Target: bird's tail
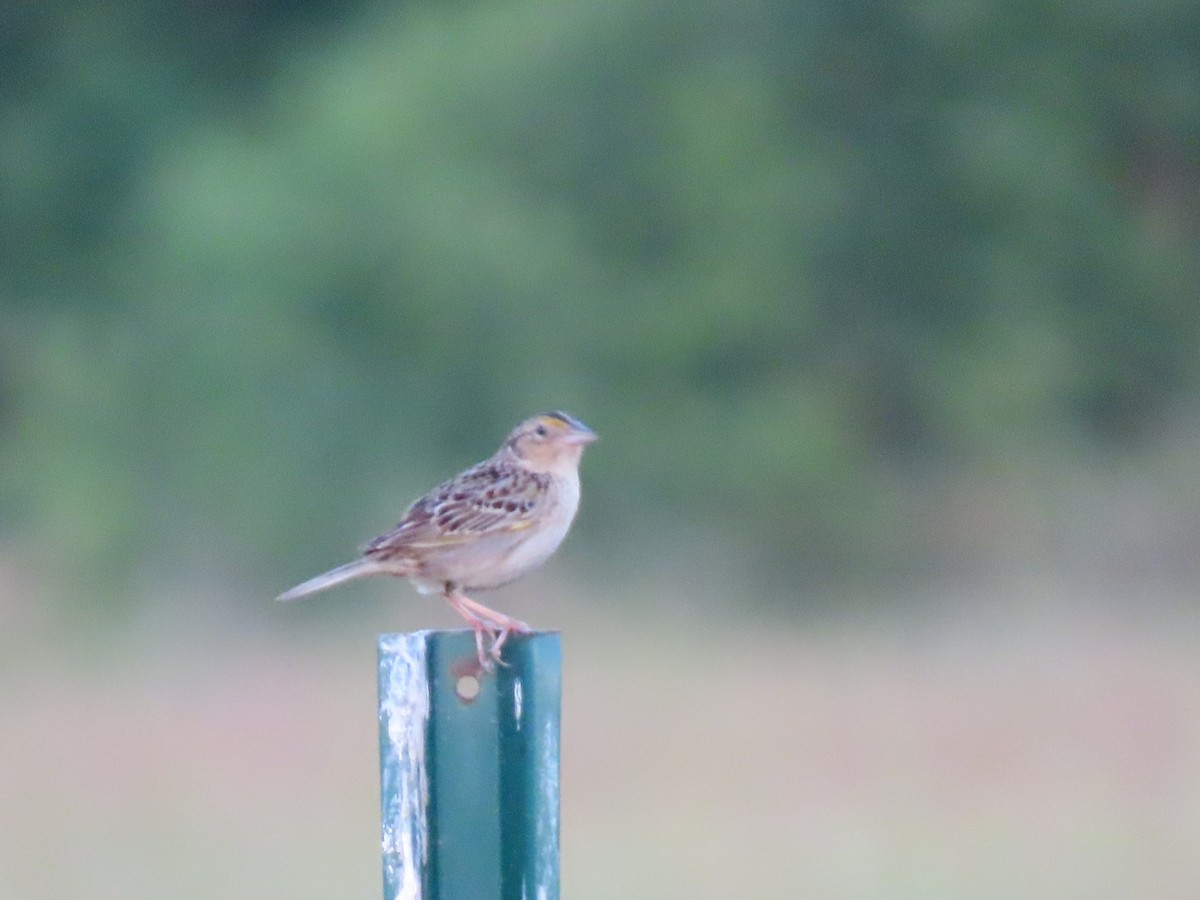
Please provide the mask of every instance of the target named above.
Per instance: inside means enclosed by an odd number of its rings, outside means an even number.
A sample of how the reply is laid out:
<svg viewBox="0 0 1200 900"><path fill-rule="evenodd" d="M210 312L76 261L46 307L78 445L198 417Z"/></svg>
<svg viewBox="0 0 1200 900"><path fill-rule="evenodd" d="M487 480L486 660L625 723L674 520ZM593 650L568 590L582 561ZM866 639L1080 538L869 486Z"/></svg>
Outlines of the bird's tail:
<svg viewBox="0 0 1200 900"><path fill-rule="evenodd" d="M377 561L366 559L359 559L335 568L308 580L286 591L277 597L278 601L292 601L331 588L344 582L384 571Z"/></svg>

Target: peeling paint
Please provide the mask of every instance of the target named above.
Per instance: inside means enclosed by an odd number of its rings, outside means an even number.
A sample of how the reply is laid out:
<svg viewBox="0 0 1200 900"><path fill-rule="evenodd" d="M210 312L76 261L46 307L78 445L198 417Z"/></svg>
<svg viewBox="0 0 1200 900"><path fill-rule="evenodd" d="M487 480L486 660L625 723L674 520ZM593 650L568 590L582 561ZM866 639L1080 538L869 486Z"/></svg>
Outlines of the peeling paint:
<svg viewBox="0 0 1200 900"><path fill-rule="evenodd" d="M516 730L520 731L522 724L523 700L523 687L521 679L518 677L514 679L513 686L514 717Z"/></svg>
<svg viewBox="0 0 1200 900"><path fill-rule="evenodd" d="M560 836L559 809L559 770L560 760L559 731L556 722L547 720L543 726L538 745L540 757L538 790L541 794L535 828L535 838L538 846L542 848L554 847L554 852L544 852L537 854L535 876L539 900L547 897L547 891L558 882L557 860Z"/></svg>
<svg viewBox="0 0 1200 900"><path fill-rule="evenodd" d="M422 878L428 859L429 848L427 815L429 788L425 756L425 741L430 711L430 701L426 659L426 635L420 633L382 635L379 642L380 668L381 795L383 804L381 833L385 887L388 896L403 900L422 900Z"/></svg>

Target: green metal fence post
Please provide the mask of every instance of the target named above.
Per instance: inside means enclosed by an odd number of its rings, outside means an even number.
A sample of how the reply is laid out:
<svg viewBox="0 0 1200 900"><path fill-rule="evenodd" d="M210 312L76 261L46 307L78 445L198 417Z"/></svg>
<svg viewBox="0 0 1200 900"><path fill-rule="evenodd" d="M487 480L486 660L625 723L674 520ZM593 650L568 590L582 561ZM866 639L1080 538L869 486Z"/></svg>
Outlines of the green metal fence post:
<svg viewBox="0 0 1200 900"><path fill-rule="evenodd" d="M384 900L555 900L559 897L559 736L561 701L561 645L558 633L546 632L511 637L505 646L504 662L493 675L478 673L474 636L470 631L425 631L408 634L381 635L379 639L379 704Z"/></svg>

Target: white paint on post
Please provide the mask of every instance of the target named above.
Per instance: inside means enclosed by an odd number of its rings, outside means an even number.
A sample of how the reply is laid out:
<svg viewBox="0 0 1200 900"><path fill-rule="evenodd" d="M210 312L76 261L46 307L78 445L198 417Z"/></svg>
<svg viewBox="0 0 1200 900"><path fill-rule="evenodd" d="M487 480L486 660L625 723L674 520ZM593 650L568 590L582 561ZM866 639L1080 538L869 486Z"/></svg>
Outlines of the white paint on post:
<svg viewBox="0 0 1200 900"><path fill-rule="evenodd" d="M539 853L536 858L535 876L539 900L546 897L551 887L557 888L557 864L560 835L559 808L559 779L560 749L558 724L546 721L536 747L539 754L537 769L539 782L537 788L541 794L535 826L535 836L539 846L544 848L553 847L554 853Z"/></svg>
<svg viewBox="0 0 1200 900"><path fill-rule="evenodd" d="M426 662L427 632L380 636L380 657L386 664L380 678L381 693L379 711L381 719L381 744L384 804L381 833L385 882L398 900L421 900L423 893L422 881L429 854L428 817L429 784L425 756L426 738L430 713L430 690Z"/></svg>
<svg viewBox="0 0 1200 900"><path fill-rule="evenodd" d="M513 683L513 691L514 721L516 730L520 732L522 725L523 687L520 677L515 677Z"/></svg>

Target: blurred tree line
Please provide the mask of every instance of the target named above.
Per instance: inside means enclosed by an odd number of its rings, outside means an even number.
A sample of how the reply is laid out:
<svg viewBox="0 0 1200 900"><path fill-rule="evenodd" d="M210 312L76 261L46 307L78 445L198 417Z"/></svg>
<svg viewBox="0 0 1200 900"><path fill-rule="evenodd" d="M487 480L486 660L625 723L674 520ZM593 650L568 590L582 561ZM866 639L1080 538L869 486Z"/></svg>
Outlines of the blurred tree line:
<svg viewBox="0 0 1200 900"><path fill-rule="evenodd" d="M585 461L585 546L685 561L690 549L717 543L776 577L910 566L935 557L939 540L919 519L945 480L1045 459L1067 468L1097 458L1133 458L1197 397L1200 326L1200 5L1162 0L1105 3L834 0L675 3L650 0L356 3L51 1L0 4L0 521L6 543L48 566L116 585L136 574L208 572L282 582L339 560L428 485L489 452L516 418L557 405L576 412L606 438Z"/></svg>

